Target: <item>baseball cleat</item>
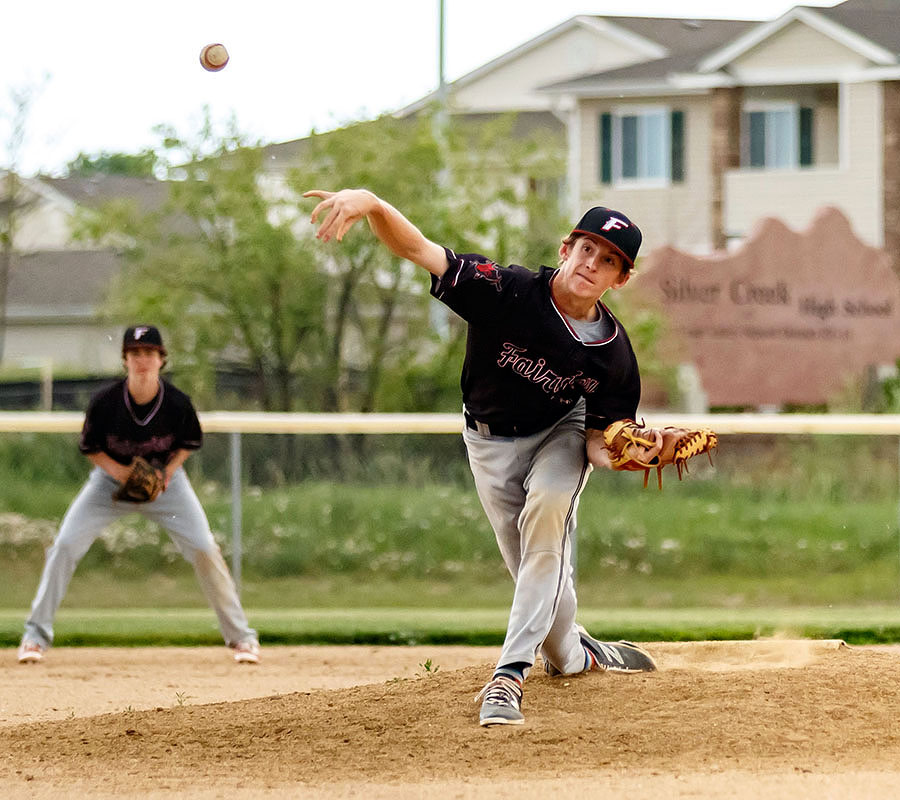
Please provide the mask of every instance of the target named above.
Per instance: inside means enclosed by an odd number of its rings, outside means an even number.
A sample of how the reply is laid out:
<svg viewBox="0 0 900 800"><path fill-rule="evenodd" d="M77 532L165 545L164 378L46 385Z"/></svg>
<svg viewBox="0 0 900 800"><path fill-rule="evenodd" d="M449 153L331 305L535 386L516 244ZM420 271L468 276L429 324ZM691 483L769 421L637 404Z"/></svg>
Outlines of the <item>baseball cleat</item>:
<svg viewBox="0 0 900 800"><path fill-rule="evenodd" d="M254 641L239 642L234 648L234 660L238 663L246 663L255 664L259 662L260 658L259 653L260 649L258 643Z"/></svg>
<svg viewBox="0 0 900 800"><path fill-rule="evenodd" d="M515 725L520 725L524 723L524 716L520 711L523 691L521 683L510 676L504 675L499 675L486 684L476 697L476 701L483 699L479 717L480 725L485 726L498 724Z"/></svg>
<svg viewBox="0 0 900 800"><path fill-rule="evenodd" d="M601 642L591 637L580 624L577 628L583 645L591 656L592 662L590 669L626 673L651 672L657 669L655 662L649 653L631 642L621 641L613 643L607 642Z"/></svg>
<svg viewBox="0 0 900 800"><path fill-rule="evenodd" d="M551 677L555 677L563 674L561 670L558 669L544 657L543 662L544 671L547 675Z"/></svg>
<svg viewBox="0 0 900 800"><path fill-rule="evenodd" d="M20 646L18 650L17 657L19 663L36 663L42 661L44 649L41 645L35 642L25 641Z"/></svg>

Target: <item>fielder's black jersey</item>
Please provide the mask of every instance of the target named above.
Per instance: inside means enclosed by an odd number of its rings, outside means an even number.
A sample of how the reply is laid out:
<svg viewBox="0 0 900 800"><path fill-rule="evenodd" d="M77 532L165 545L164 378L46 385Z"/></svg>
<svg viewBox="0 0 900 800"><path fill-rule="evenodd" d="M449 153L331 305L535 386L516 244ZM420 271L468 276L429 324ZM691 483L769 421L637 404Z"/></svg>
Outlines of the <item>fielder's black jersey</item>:
<svg viewBox="0 0 900 800"><path fill-rule="evenodd" d="M155 466L163 468L177 449L198 450L202 443L202 432L196 412L188 396L166 381L160 380L159 392L150 403L139 405L134 402L127 390L127 380L123 379L95 394L89 403L78 447L85 454L104 452L121 464L128 465L135 456L142 456Z"/></svg>
<svg viewBox="0 0 900 800"><path fill-rule="evenodd" d="M468 322L467 346L461 381L465 409L476 419L498 429L512 429L516 435L529 435L556 423L583 395L586 405L586 428L602 429L615 420L635 417L640 396L640 382L637 361L624 328L605 306L600 306L612 321L607 339L583 342L552 299L551 282L557 270L542 266L537 273L520 266L501 267L479 254L457 255L447 248L448 269L440 279L432 275L431 293Z"/></svg>

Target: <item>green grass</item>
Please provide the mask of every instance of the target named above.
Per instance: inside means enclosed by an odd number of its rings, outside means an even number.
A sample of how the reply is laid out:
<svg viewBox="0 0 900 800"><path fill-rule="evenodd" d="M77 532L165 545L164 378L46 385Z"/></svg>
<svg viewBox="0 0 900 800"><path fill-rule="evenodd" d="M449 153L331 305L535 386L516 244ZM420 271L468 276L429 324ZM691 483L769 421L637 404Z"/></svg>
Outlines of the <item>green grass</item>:
<svg viewBox="0 0 900 800"><path fill-rule="evenodd" d="M659 609L614 609L582 608L578 617L594 635L607 640L666 641L739 640L769 637L843 639L854 645L900 641L900 606L875 606L871 607L799 607L787 609L711 609L707 608ZM505 608L488 609L428 608L338 609L303 608L293 609L249 609L248 616L266 645L327 644L372 644L395 645L428 644L501 645L508 615ZM118 646L209 645L222 644L211 612L206 609L62 609L55 624L57 646ZM0 614L0 646L16 646L20 637L24 613L4 609Z"/></svg>
<svg viewBox="0 0 900 800"><path fill-rule="evenodd" d="M715 470L700 463L681 484L669 470L663 492L642 489L637 474L594 474L581 500L577 546L578 593L584 622L600 635L648 640L672 638L744 638L793 630L803 635L878 641L900 640L900 622L892 611L900 596L896 441L889 437L725 437ZM500 641L513 590L470 480L443 480L414 470L423 445L406 457L399 439L390 439L390 452L369 448L381 467L405 463L404 482L354 482L337 476L282 486L283 471L273 468L270 486L247 485L243 498L243 597L253 622L270 641ZM62 643L215 643L219 637L194 576L166 536L134 515L116 524L93 546L77 570L60 613L58 632ZM82 456L53 436L0 437L0 609L5 609L4 642L16 642L40 575L44 551L86 472ZM230 558L230 498L226 487L197 472L191 476L226 555Z"/></svg>

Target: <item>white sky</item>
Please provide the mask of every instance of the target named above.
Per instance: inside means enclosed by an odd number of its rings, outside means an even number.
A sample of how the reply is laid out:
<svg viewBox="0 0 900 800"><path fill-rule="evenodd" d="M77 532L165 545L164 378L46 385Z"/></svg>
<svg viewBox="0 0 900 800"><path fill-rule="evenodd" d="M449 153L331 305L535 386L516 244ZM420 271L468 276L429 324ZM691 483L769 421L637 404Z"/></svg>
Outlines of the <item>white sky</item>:
<svg viewBox="0 0 900 800"><path fill-rule="evenodd" d="M432 91L438 84L438 0L161 0L140 4L124 0L12 0L0 14L0 166L9 164L11 90L37 86L18 167L25 174L41 171L59 174L77 152L137 152L160 142L152 127L168 123L188 137L197 131L205 105L219 122L234 114L240 130L267 143L305 137L313 127L323 131L352 120L398 109ZM450 82L577 14L591 14L773 19L797 5L833 6L838 0L626 0L445 0L445 76ZM200 49L209 42L224 42L232 60L220 73L206 73L197 62Z"/></svg>

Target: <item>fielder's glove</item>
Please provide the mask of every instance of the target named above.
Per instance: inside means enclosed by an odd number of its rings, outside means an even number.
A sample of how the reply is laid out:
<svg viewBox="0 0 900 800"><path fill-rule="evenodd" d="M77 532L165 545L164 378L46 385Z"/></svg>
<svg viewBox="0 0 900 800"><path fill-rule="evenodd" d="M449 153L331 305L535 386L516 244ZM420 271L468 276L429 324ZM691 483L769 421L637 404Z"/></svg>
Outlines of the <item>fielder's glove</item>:
<svg viewBox="0 0 900 800"><path fill-rule="evenodd" d="M674 463L680 481L687 468L687 459L706 452L712 462L710 451L718 446L717 435L709 429L692 430L670 427L657 429L638 424L634 420L626 419L612 423L603 432L604 443L609 455L612 468L618 470L644 471L644 487L648 484L650 469L657 469L659 489L662 489L662 469ZM657 452L657 433L662 443ZM657 454L647 456L648 450Z"/></svg>
<svg viewBox="0 0 900 800"><path fill-rule="evenodd" d="M131 470L126 480L113 494L113 500L140 503L154 501L165 488L165 481L163 475L147 461L140 457L135 457L131 465Z"/></svg>

